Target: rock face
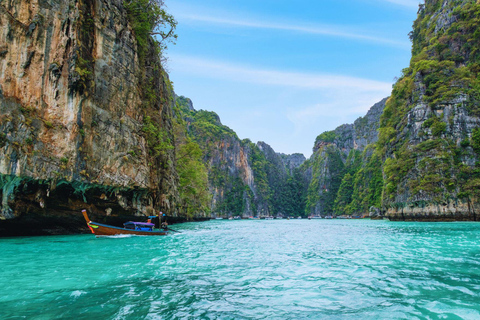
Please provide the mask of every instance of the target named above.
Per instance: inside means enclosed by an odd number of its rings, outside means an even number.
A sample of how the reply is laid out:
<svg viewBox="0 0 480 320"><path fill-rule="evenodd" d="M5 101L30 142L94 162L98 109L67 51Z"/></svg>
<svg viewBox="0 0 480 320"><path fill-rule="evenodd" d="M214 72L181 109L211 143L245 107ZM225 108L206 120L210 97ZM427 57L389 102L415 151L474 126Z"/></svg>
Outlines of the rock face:
<svg viewBox="0 0 480 320"><path fill-rule="evenodd" d="M392 220L448 221L455 220L478 220L480 189L480 50L480 37L478 31L480 20L480 5L479 1L427 0L421 6L410 36L413 44L411 62L395 85L391 97L374 106L367 116L358 120L352 125L343 125L333 131L321 134L316 141L312 158L306 162L304 173L309 182L306 213L326 215L337 214L364 214L370 212L376 216L385 215Z"/></svg>
<svg viewBox="0 0 480 320"><path fill-rule="evenodd" d="M204 160L207 165L208 173L209 187L213 196L211 208L213 216L243 216L296 215L302 214L304 210L298 210L289 202L293 199L286 194L296 188L292 180L293 172L306 158L302 155L279 155L267 144L263 142L253 143L248 139L240 140L234 131L222 124L217 114L201 110L195 111L190 100L184 97L177 97L177 103L178 109L187 124L189 134L199 145L204 153Z"/></svg>
<svg viewBox="0 0 480 320"><path fill-rule="evenodd" d="M149 214L155 209L161 209L174 215L177 195L173 151L166 151L160 156L152 154L145 125L152 124L171 137L172 95L168 80L152 47L143 62L139 60L136 41L121 0L39 1L16 0L0 2L0 158L0 194L2 198L0 220L12 219L32 223L39 217L62 220L67 218L83 226L80 210L87 207L95 219L105 220L120 215ZM159 79L148 85L157 95L149 104L145 103L146 79Z"/></svg>
<svg viewBox="0 0 480 320"><path fill-rule="evenodd" d="M372 106L364 117L360 117L352 124L344 124L332 131L323 133L317 137L313 151L316 152L322 147L329 144L334 144L343 154L348 155L352 149L353 150L363 151L367 145L378 142L378 130L380 123L379 121L386 103L387 97Z"/></svg>
<svg viewBox="0 0 480 320"><path fill-rule="evenodd" d="M479 78L480 62L478 29L480 4L474 1L438 1L428 0L421 7L411 35L413 44L412 59L409 67L403 70L403 75L396 84L381 119L379 147L383 151L385 185L383 193L383 206L389 218L393 220L433 220L438 221L461 220L477 220L480 181L478 162L479 158L480 120Z"/></svg>
<svg viewBox="0 0 480 320"><path fill-rule="evenodd" d="M372 181L376 179L373 171L380 172L381 164L378 160L377 164L372 163L373 151L373 145L378 141L378 133L379 121L387 99L383 99L370 108L366 115L358 119L352 124L342 125L332 131L325 132L318 136L315 142L312 156L303 167L305 178L308 182L307 204L305 209L307 214L326 216L346 213L351 214L359 214L367 212L369 207L375 204L376 198L359 191L373 189Z"/></svg>
<svg viewBox="0 0 480 320"><path fill-rule="evenodd" d="M280 156L282 160L283 164L287 169L290 174L293 174L294 170L300 167L306 160L305 156L303 154L297 153L289 155L281 153L279 153Z"/></svg>

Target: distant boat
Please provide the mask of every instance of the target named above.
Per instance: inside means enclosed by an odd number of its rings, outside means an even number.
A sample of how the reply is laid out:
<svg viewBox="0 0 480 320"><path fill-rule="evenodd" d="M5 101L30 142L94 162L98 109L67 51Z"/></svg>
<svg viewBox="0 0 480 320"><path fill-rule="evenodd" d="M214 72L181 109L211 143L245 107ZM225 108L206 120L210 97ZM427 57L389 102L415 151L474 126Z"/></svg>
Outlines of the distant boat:
<svg viewBox="0 0 480 320"><path fill-rule="evenodd" d="M155 235L159 236L168 234L167 230L154 229L154 223L134 222L131 221L124 223L124 228L117 227L113 226L90 221L86 210L82 210L83 215L91 232L97 236L127 235Z"/></svg>
<svg viewBox="0 0 480 320"><path fill-rule="evenodd" d="M270 216L268 216L264 218L266 219L264 220L273 220L274 218Z"/></svg>
<svg viewBox="0 0 480 320"><path fill-rule="evenodd" d="M322 217L318 215L312 216L314 215L310 216L309 215L309 219L322 219Z"/></svg>
<svg viewBox="0 0 480 320"><path fill-rule="evenodd" d="M302 219L302 217L300 216L298 216L297 219Z"/></svg>
<svg viewBox="0 0 480 320"><path fill-rule="evenodd" d="M223 218L221 217L216 217L215 220L223 220Z"/></svg>

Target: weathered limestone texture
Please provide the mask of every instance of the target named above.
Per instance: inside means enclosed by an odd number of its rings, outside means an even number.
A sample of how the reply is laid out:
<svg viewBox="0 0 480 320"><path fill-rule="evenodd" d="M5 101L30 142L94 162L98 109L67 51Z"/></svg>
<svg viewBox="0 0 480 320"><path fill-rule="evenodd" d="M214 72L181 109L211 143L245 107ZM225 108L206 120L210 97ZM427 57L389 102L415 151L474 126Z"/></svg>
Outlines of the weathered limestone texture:
<svg viewBox="0 0 480 320"><path fill-rule="evenodd" d="M410 67L404 69L402 76L395 85L381 120L380 148L383 152L385 186L383 192L383 208L390 220L420 220L425 221L478 220L480 176L479 164L480 122L479 76L480 64L478 27L480 7L480 2L467 0L426 0L420 7L413 31L410 35L413 45Z"/></svg>
<svg viewBox="0 0 480 320"><path fill-rule="evenodd" d="M72 217L82 223L80 209L87 207L95 219L106 218L109 211L111 216L149 214L155 208L174 214L177 195L173 150L154 160L150 155L143 128L145 115L149 115L157 126L171 134L172 94L168 80L161 68L158 56L151 52L147 63L139 61L135 37L129 24L122 0L9 0L0 2L0 176L2 201L0 219L35 219L36 215L56 217ZM154 87L158 101L148 108L144 107L143 90L145 86L145 79L156 75L158 80Z"/></svg>
<svg viewBox="0 0 480 320"><path fill-rule="evenodd" d="M384 109L387 97L372 106L364 117L359 118L352 124L345 124L338 127L335 130L321 134L317 138L313 148L313 154L308 162L308 166L305 170L304 176L309 186L307 202L307 213L312 215L333 216L340 213L334 211L334 204L337 197L337 193L348 170L353 175L355 170L348 168L353 166L356 158L355 153L361 154L363 166L369 162L374 148L372 147L378 140L378 130L380 123L380 117ZM372 177L368 175L358 179L363 184L368 185ZM354 212L357 214L365 214L369 212ZM364 206L366 211L369 206Z"/></svg>

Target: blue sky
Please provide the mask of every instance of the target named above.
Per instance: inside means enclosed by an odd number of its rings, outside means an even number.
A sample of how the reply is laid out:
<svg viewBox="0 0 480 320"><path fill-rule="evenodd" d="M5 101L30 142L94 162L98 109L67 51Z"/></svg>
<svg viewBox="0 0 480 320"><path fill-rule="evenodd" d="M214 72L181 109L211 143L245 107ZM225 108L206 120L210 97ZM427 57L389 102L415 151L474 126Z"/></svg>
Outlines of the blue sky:
<svg viewBox="0 0 480 320"><path fill-rule="evenodd" d="M169 46L167 68L177 94L191 98L197 110L202 109L216 112L224 124L236 131L239 137L269 143L278 153L303 153L309 158L316 135L345 123L350 123L367 112L372 105L390 94L394 80L409 63L411 44L408 37L420 0L223 0L166 0L167 9L178 20L178 44Z"/></svg>

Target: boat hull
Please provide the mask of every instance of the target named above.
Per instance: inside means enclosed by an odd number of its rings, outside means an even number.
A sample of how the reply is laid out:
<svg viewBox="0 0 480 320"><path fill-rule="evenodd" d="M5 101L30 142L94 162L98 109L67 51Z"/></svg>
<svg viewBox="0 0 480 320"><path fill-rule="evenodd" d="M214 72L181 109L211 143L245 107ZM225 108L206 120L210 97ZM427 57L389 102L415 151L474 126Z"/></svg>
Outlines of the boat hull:
<svg viewBox="0 0 480 320"><path fill-rule="evenodd" d="M94 235L99 236L103 236L126 235L131 235L154 236L160 236L167 235L169 231L163 230L155 230L149 231L135 230L117 227L103 224L91 221L88 217L86 210L83 210L82 212L89 228Z"/></svg>
<svg viewBox="0 0 480 320"><path fill-rule="evenodd" d="M89 222L88 225L92 232L97 236L101 236L124 235L133 235L152 236L156 236L167 235L169 231L157 231L159 230L147 231L133 230L106 225L101 224L94 222Z"/></svg>

